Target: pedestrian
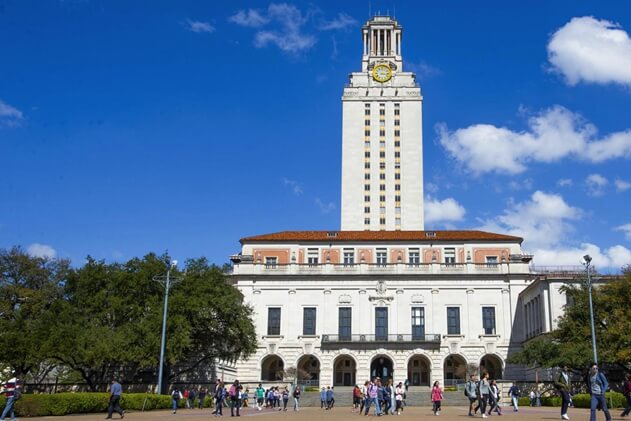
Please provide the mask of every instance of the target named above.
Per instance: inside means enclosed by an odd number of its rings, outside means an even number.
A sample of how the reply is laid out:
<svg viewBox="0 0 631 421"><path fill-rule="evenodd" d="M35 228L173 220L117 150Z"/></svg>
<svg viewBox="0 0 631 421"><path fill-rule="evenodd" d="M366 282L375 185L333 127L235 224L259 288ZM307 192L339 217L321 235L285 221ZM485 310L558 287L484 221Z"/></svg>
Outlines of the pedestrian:
<svg viewBox="0 0 631 421"><path fill-rule="evenodd" d="M631 374L627 374L625 380L623 390L623 394L625 397L627 401L627 405L626 407L621 414L621 417L625 417L628 416L631 411Z"/></svg>
<svg viewBox="0 0 631 421"><path fill-rule="evenodd" d="M194 409L195 407L195 403L196 393L194 388L191 388L189 391L188 400L189 406L188 404L189 409Z"/></svg>
<svg viewBox="0 0 631 421"><path fill-rule="evenodd" d="M393 381L392 379L388 379L387 386L386 384L384 397L387 401L387 408L386 413L390 413L390 415L394 415L395 405L395 397Z"/></svg>
<svg viewBox="0 0 631 421"><path fill-rule="evenodd" d="M0 419L3 421L5 421L6 416L9 415L11 421L16 421L15 414L14 406L16 401L20 399L22 392L20 381L17 377L13 377L2 385L2 389L0 392L5 394L6 399L6 403Z"/></svg>
<svg viewBox="0 0 631 421"><path fill-rule="evenodd" d="M487 404L489 399L490 392L489 373L485 372L483 375L479 385L480 401L480 406L482 418L486 418L488 417L486 413Z"/></svg>
<svg viewBox="0 0 631 421"><path fill-rule="evenodd" d="M357 384L356 383L353 389L353 399L352 412L356 412L360 405L361 401L361 390Z"/></svg>
<svg viewBox="0 0 631 421"><path fill-rule="evenodd" d="M395 394L396 412L399 416L402 410L403 398L405 391L405 390L402 382L399 382L395 389Z"/></svg>
<svg viewBox="0 0 631 421"><path fill-rule="evenodd" d="M367 389L370 382L368 381L367 380L361 388L361 400L360 405L359 412L360 416L362 412L366 403L367 395Z"/></svg>
<svg viewBox="0 0 631 421"><path fill-rule="evenodd" d="M562 401L561 410L561 418L565 420L569 420L568 412L568 408L570 404L571 399L570 392L571 388L571 384L570 371L568 366L564 365L562 369L558 374L555 379L554 384L555 389L556 389L561 397Z"/></svg>
<svg viewBox="0 0 631 421"><path fill-rule="evenodd" d="M465 385L465 389L464 392L465 396L469 399L469 410L468 415L473 417L479 408L478 386L475 380L475 375L470 375L469 379ZM474 411L474 405L477 401L478 405L477 406Z"/></svg>
<svg viewBox="0 0 631 421"><path fill-rule="evenodd" d="M255 391L256 405L258 411L261 411L264 405L265 395L265 391L260 382L258 386Z"/></svg>
<svg viewBox="0 0 631 421"><path fill-rule="evenodd" d="M239 410L241 405L241 395L242 387L237 379L235 380L231 386L229 390L230 404L231 412L231 416L234 417L234 411L236 408L236 416L240 416Z"/></svg>
<svg viewBox="0 0 631 421"><path fill-rule="evenodd" d="M516 383L514 381L512 385L509 389L508 393L511 398L512 403L513 407L513 411L516 412L518 411L518 406L520 394L520 390Z"/></svg>
<svg viewBox="0 0 631 421"><path fill-rule="evenodd" d="M405 392L407 392L409 387L409 380L406 378L404 383L405 387Z"/></svg>
<svg viewBox="0 0 631 421"><path fill-rule="evenodd" d="M494 411L500 415L502 415L501 408L501 394L498 386L495 379L490 381L490 393L489 398L491 403L490 408L488 412L489 416Z"/></svg>
<svg viewBox="0 0 631 421"><path fill-rule="evenodd" d="M189 396L189 391L188 387L185 386L182 395L183 393L183 395L185 406L186 409L190 409Z"/></svg>
<svg viewBox="0 0 631 421"><path fill-rule="evenodd" d="M294 406L294 411L299 411L299 403L301 395L301 389L299 385L296 385L293 392Z"/></svg>
<svg viewBox="0 0 631 421"><path fill-rule="evenodd" d="M200 388L200 390L198 396L198 408L201 409L204 407L204 401L206 397L207 393L207 389L205 388Z"/></svg>
<svg viewBox="0 0 631 421"><path fill-rule="evenodd" d="M181 393L177 387L174 387L174 388L171 393L172 405L173 414L176 414L180 399L183 397Z"/></svg>
<svg viewBox="0 0 631 421"><path fill-rule="evenodd" d="M536 395L534 390L531 390L530 395L529 393L530 402L530 406L533 407L536 405Z"/></svg>
<svg viewBox="0 0 631 421"><path fill-rule="evenodd" d="M322 387L320 392L320 396L321 408L322 409L326 408L326 388L324 387Z"/></svg>
<svg viewBox="0 0 631 421"><path fill-rule="evenodd" d="M431 394L431 398L433 406L433 412L436 416L440 415L441 408L441 404L443 397L443 393L439 381L435 381L432 387Z"/></svg>
<svg viewBox="0 0 631 421"><path fill-rule="evenodd" d="M122 393L122 387L114 377L111 382L109 402L107 419L111 419L113 412L119 413L121 419L123 419L125 414L120 405L120 401ZM4 415L1 419L4 420Z"/></svg>
<svg viewBox="0 0 631 421"><path fill-rule="evenodd" d="M374 378L369 384L367 388L367 396L365 406L364 415L367 416L370 409L371 404L374 403L375 405L375 415L380 416L381 414L381 409L380 404L378 398L378 378Z"/></svg>
<svg viewBox="0 0 631 421"><path fill-rule="evenodd" d="M283 403L283 407L281 408L279 404L279 411L281 411L281 409L285 411L287 410L287 405L289 398L289 391L286 385L285 387L281 393Z"/></svg>
<svg viewBox="0 0 631 421"><path fill-rule="evenodd" d="M226 390L223 382L221 380L216 387L214 396L215 400L215 410L211 413L217 416L223 416L223 408L226 396Z"/></svg>
<svg viewBox="0 0 631 421"><path fill-rule="evenodd" d="M607 406L605 395L609 385L605 375L599 371L597 363L592 363L586 380L588 390L591 396L590 403L590 421L596 421L596 413L597 407L600 407L604 413L607 421L611 421L611 416Z"/></svg>
<svg viewBox="0 0 631 421"><path fill-rule="evenodd" d="M335 402L334 395L334 390L333 386L331 386L327 388L327 409L329 409L329 410L333 408Z"/></svg>

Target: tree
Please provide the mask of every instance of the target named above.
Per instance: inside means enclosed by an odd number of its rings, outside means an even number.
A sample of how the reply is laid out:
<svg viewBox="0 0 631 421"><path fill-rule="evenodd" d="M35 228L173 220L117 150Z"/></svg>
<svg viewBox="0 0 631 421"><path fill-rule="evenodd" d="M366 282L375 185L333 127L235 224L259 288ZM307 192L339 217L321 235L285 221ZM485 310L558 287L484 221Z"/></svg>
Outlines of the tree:
<svg viewBox="0 0 631 421"><path fill-rule="evenodd" d="M526 342L522 351L509 357L508 362L549 367L567 365L577 372L583 371L592 360L591 331L587 285L575 286L570 285L562 287L561 291L567 295L569 304L565 308L564 315L559 318L558 327L549 334ZM628 327L631 319L631 308L628 304L631 300L631 271L628 267L623 270L623 276L611 280L594 288L592 292L598 354L600 362L616 365L631 372L631 332Z"/></svg>
<svg viewBox="0 0 631 421"><path fill-rule="evenodd" d="M53 316L51 311L57 301L61 300L64 284L70 271L68 261L64 259L53 259L31 256L19 247L14 247L9 250L0 249L0 347L2 351L0 359L2 365L9 365L17 376L23 377L38 370L36 380L40 379L53 368L43 353L43 343L50 333L52 326L50 322Z"/></svg>

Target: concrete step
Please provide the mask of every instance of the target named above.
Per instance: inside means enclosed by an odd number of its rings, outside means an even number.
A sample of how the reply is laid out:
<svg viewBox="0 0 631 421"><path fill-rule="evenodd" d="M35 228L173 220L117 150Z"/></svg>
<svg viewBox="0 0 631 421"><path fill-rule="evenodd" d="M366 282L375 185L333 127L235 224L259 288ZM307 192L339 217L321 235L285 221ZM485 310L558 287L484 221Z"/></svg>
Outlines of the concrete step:
<svg viewBox="0 0 631 421"><path fill-rule="evenodd" d="M432 406L431 395L428 388L418 388L416 389L410 388L406 394L406 404L409 406ZM335 387L335 406L340 407L352 407L352 387ZM462 391L446 391L444 395L443 405L448 406L468 406L469 402ZM320 396L319 392L303 392L300 401L300 405L306 407L320 407ZM290 404L293 405L293 401L290 399Z"/></svg>

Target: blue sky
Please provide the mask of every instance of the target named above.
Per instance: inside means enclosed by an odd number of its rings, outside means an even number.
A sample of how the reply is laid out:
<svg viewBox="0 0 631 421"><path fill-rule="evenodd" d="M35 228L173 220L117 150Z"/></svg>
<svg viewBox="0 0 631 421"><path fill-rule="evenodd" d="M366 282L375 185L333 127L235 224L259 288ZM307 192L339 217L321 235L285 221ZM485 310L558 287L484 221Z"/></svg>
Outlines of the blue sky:
<svg viewBox="0 0 631 421"><path fill-rule="evenodd" d="M239 249L239 237L284 230L338 229L340 224L341 94L350 72L361 69L361 26L369 16L368 1L275 2L261 1L188 1L0 0L0 248L21 245L33 254L66 257L79 264L87 254L111 261L167 250L175 258L206 256L220 265ZM524 251L534 253L537 265L579 265L582 254L591 253L597 267L611 272L631 262L631 39L631 5L619 1L441 2L370 1L371 12L394 13L403 26L403 68L417 72L424 98L424 152L427 229L483 229L524 236Z"/></svg>

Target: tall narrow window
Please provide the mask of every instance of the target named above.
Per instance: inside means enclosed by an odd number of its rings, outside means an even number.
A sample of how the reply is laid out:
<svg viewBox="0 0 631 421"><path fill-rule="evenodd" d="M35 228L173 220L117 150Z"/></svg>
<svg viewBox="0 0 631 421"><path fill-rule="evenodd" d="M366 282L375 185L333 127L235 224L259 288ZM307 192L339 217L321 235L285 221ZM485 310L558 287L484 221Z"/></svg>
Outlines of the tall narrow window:
<svg viewBox="0 0 631 421"><path fill-rule="evenodd" d="M319 252L317 248L309 248L307 254L308 264L311 265L317 265L319 262Z"/></svg>
<svg viewBox="0 0 631 421"><path fill-rule="evenodd" d="M495 315L495 307L482 307L483 326L485 335L492 335L496 334Z"/></svg>
<svg viewBox="0 0 631 421"><path fill-rule="evenodd" d="M343 254L343 261L344 265L353 265L354 263L354 249L344 249Z"/></svg>
<svg viewBox="0 0 631 421"><path fill-rule="evenodd" d="M340 307L338 311L338 332L340 340L350 340L351 338L352 311L352 307Z"/></svg>
<svg viewBox="0 0 631 421"><path fill-rule="evenodd" d="M408 254L409 260L409 264L412 265L418 265L420 262L420 252L418 248L410 248Z"/></svg>
<svg viewBox="0 0 631 421"><path fill-rule="evenodd" d="M275 307L269 307L268 310L268 318L267 335L280 335L281 308Z"/></svg>
<svg viewBox="0 0 631 421"><path fill-rule="evenodd" d="M277 257L265 257L265 266L268 268L275 268L277 265Z"/></svg>
<svg viewBox="0 0 631 421"><path fill-rule="evenodd" d="M385 249L377 249L376 254L376 258L377 264L381 266L385 266L387 263L387 250Z"/></svg>
<svg viewBox="0 0 631 421"><path fill-rule="evenodd" d="M375 307L375 339L379 341L387 341L388 337L388 307Z"/></svg>
<svg viewBox="0 0 631 421"><path fill-rule="evenodd" d="M444 252L445 254L445 263L449 265L451 265L455 264L455 248L445 248Z"/></svg>
<svg viewBox="0 0 631 421"><path fill-rule="evenodd" d="M460 307L447 307L447 320L448 334L452 335L456 335L460 334Z"/></svg>
<svg viewBox="0 0 631 421"><path fill-rule="evenodd" d="M424 307L412 307L411 311L412 333L412 340L423 340L424 338L425 332Z"/></svg>
<svg viewBox="0 0 631 421"><path fill-rule="evenodd" d="M303 309L303 335L316 335L316 307L307 307Z"/></svg>

